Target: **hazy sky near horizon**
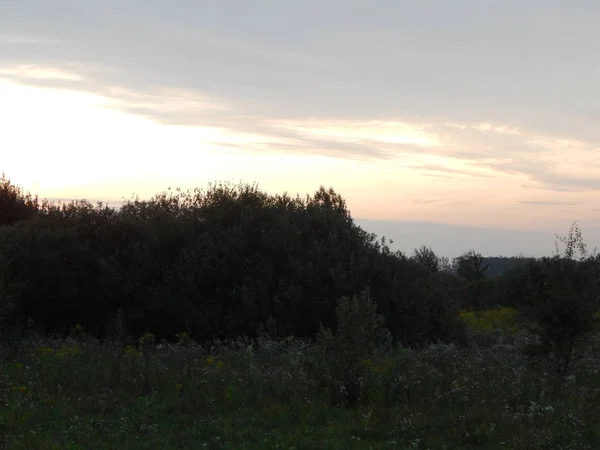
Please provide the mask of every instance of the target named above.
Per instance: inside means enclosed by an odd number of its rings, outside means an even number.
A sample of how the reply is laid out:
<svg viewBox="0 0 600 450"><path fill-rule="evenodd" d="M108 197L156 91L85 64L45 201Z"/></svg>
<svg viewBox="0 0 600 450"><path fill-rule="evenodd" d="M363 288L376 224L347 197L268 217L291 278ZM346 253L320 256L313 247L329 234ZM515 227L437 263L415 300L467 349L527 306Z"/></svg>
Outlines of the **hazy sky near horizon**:
<svg viewBox="0 0 600 450"><path fill-rule="evenodd" d="M25 2L0 0L0 172L39 196L117 200L135 193L146 198L171 186L204 187L211 181L257 182L266 192L313 193L320 185L331 186L346 199L354 218L408 220L512 229L565 231L573 220L591 224L600 218L600 79L600 3L595 1L391 0L225 0L217 1L181 0L32 0Z"/></svg>

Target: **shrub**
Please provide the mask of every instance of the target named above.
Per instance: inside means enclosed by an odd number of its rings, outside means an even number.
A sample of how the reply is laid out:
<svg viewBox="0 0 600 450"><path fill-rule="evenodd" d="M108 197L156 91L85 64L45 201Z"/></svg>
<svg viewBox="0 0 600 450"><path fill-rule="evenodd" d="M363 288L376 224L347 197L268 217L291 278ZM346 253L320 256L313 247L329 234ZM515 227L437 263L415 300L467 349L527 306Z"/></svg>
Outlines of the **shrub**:
<svg viewBox="0 0 600 450"><path fill-rule="evenodd" d="M336 299L354 295L366 286L396 341L405 345L425 345L430 342L454 340L457 323L453 289L448 289L450 273L434 272L397 252L391 252L385 242L355 225L342 197L331 189L322 188L306 199L267 195L254 186L217 185L203 191L162 193L148 201L130 200L118 211L83 201L47 206L32 218L0 229L0 297L7 317L16 314L25 322L29 317L48 331L65 332L78 322L95 337L104 338L117 311L122 310L124 327L134 338L150 330L159 338L174 339L182 329L198 341L255 337L267 326L275 336L315 337L321 324L331 329L336 327Z"/></svg>
<svg viewBox="0 0 600 450"><path fill-rule="evenodd" d="M392 336L385 326L384 318L377 314L377 306L370 297L369 290L365 290L358 296L340 298L336 308L337 327L334 333L328 328L322 327L317 336L317 343L320 350L319 367L314 368L319 372L315 375L324 380L331 403L343 403L354 407L359 401L362 377L366 369L364 362L389 351L392 343Z"/></svg>
<svg viewBox="0 0 600 450"><path fill-rule="evenodd" d="M590 258L586 259L586 248L576 223L574 223L567 238L559 238L566 246L564 255L558 254L550 258L543 258L539 264L537 281L531 290L532 305L528 311L535 321L535 326L531 329L540 339L529 348L529 353L533 358L543 356L560 378L565 377L572 363L582 358L580 350L593 334L596 327L595 315L598 310L599 289L597 272ZM574 260L575 249L579 249L581 256L580 260Z"/></svg>
<svg viewBox="0 0 600 450"><path fill-rule="evenodd" d="M36 195L34 198L30 193L26 193L23 189L18 186L12 184L4 173L0 178L0 226L7 225L11 225L20 221L34 217L36 213L40 210L41 206Z"/></svg>
<svg viewBox="0 0 600 450"><path fill-rule="evenodd" d="M521 319L519 311L514 308L507 307L481 311L462 311L459 316L471 330L480 331L499 330L515 332L519 329Z"/></svg>

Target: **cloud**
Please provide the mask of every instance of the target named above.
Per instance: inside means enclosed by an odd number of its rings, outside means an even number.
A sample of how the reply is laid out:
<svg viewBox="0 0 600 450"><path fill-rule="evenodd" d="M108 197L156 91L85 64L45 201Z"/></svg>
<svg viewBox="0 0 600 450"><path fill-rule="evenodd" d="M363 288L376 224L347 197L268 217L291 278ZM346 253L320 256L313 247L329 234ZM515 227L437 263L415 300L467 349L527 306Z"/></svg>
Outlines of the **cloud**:
<svg viewBox="0 0 600 450"><path fill-rule="evenodd" d="M583 1L575 7L533 0L526 5L510 0L500 6L473 0L460 0L451 4L430 0L408 4L379 0L322 2L311 0L302 3L230 0L217 3L182 0L175 5L167 0L118 2L113 0L85 6L74 0L33 0L29 2L5 2L0 8L0 53L3 62L0 77L24 84L90 92L111 99L106 107L139 115L167 125L201 127L212 144L247 152L317 154L333 158L392 162L428 177L446 177L455 180L505 177L526 188L556 192L600 191L600 166L595 156L600 145L598 70L594 62L600 54L596 45L600 35L594 19L600 12L600 5Z"/></svg>
<svg viewBox="0 0 600 450"><path fill-rule="evenodd" d="M442 201L441 199L429 199L427 200L413 200L413 203L417 204L421 204L425 205L438 203Z"/></svg>
<svg viewBox="0 0 600 450"><path fill-rule="evenodd" d="M132 1L115 8L116 0L106 1L90 9L72 1L37 0L23 4L3 5L0 26L32 32L70 43L53 52L59 59L103 63L123 68L128 87L144 84L161 84L242 102L257 101L260 112L276 116L362 119L378 115L430 121L434 116L469 122L505 123L512 120L554 131L567 110L586 112L597 97L593 60L596 25L591 19L599 7L576 8L556 5L554 11L539 0L532 0L528 9L512 0L501 8L471 0L461 0L450 7L441 2L424 1L409 5L384 1L314 2L275 4L258 1L249 6L241 0L212 3L181 1L175 6L165 1L148 2ZM569 45L559 36L570 35ZM581 122L582 131L592 129Z"/></svg>
<svg viewBox="0 0 600 450"><path fill-rule="evenodd" d="M27 80L31 79L38 80L48 80L71 81L78 81L82 80L82 77L76 74L57 69L50 67L41 67L33 65L20 65L22 66L0 68L0 77L6 77L15 78L23 80Z"/></svg>
<svg viewBox="0 0 600 450"><path fill-rule="evenodd" d="M104 76L109 78L118 72L107 69L93 73L83 65L70 64L71 71L32 65L0 69L0 75L22 83L65 88L98 94L111 100L106 107L142 116L170 125L199 127L214 135L214 139L204 142L246 152L265 153L291 153L323 155L336 158L370 161L393 160L411 160L403 164L429 177L458 178L479 178L505 175L526 177L538 190L567 191L600 190L597 175L600 171L594 157L596 145L571 139L554 139L534 134L512 125L484 123L413 123L391 118L384 120L334 120L303 118L292 120L253 113L252 105L227 104L217 97L211 97L201 92L161 86L146 85L135 89L102 81ZM577 152L578 158L586 154L589 161L573 166L564 156L566 151ZM426 157L436 157L443 162L432 162Z"/></svg>
<svg viewBox="0 0 600 450"><path fill-rule="evenodd" d="M42 38L29 35L14 34L8 33L0 33L0 43L12 45L24 46L41 45L54 45L62 43L60 40L54 39Z"/></svg>
<svg viewBox="0 0 600 450"><path fill-rule="evenodd" d="M428 164L417 164L409 166L412 168L417 169L424 171L427 174L433 176L451 176L455 177L458 176L472 178L470 177L480 178L490 176L490 171L479 172L466 170L462 170L455 167L448 167L440 165Z"/></svg>
<svg viewBox="0 0 600 450"><path fill-rule="evenodd" d="M582 204L579 202L573 202L565 201L567 202L555 201L532 200L528 200L530 201L520 201L519 203L524 205L535 206L576 206Z"/></svg>
<svg viewBox="0 0 600 450"><path fill-rule="evenodd" d="M537 174L535 181L541 184L539 187L541 189L558 192L571 192L600 191L600 180L597 174L594 176L586 174L579 174L575 175L569 174Z"/></svg>
<svg viewBox="0 0 600 450"><path fill-rule="evenodd" d="M108 69L92 74L90 69L72 64L70 72L50 67L24 66L1 69L0 75L22 83L65 88L98 94L111 100L106 107L143 116L168 125L200 127L215 138L204 141L210 144L225 146L238 151L260 153L289 153L321 155L337 158L367 161L396 160L428 177L458 178L474 178L495 177L505 175L526 177L536 189L556 191L600 190L595 174L600 173L593 152L595 145L571 139L554 139L524 131L512 125L481 123L412 123L393 119L379 120L330 120L305 118L293 120L254 114L250 104L237 106L199 92L161 86L147 85L134 89L116 84L102 84L103 76L112 77L116 72ZM579 158L586 155L588 160L570 168L564 156L566 151L577 152ZM431 156L440 160L432 163Z"/></svg>

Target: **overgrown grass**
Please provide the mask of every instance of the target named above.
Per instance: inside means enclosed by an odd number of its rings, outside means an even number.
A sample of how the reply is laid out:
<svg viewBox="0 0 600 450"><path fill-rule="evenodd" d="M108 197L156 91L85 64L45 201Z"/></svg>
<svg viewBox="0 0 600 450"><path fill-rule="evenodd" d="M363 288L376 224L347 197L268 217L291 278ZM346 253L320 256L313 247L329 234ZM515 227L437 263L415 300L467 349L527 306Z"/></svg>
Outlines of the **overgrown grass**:
<svg viewBox="0 0 600 450"><path fill-rule="evenodd" d="M377 354L362 361L356 374L359 396L355 407L348 407L331 389L344 390L343 379L333 379L323 342L311 343L290 338L279 341L263 338L253 345L248 342L216 343L208 350L181 336L180 344L154 343L149 335L141 342L100 343L77 332L71 338L28 336L2 358L0 370L0 448L21 449L325 449L600 449L600 363L594 359L580 361L559 388L550 372L531 367L522 351L532 338L526 332L473 331L471 348L462 349L446 344L432 345L422 350L398 349ZM598 354L596 341L588 351Z"/></svg>

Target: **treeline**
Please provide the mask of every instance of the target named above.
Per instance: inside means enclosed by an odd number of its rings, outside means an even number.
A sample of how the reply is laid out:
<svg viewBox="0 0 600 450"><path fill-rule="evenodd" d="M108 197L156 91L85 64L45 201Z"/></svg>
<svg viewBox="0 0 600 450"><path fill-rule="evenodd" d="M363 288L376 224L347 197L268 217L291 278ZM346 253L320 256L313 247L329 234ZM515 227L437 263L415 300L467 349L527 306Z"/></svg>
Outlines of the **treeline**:
<svg viewBox="0 0 600 450"><path fill-rule="evenodd" d="M472 250L450 263L423 246L410 256L391 251L386 242L356 226L342 197L333 190L322 187L312 196L267 195L253 185L211 185L205 190L163 192L147 201L129 200L118 210L82 200L65 204L45 202L23 191L4 176L0 180L0 318L4 329L34 328L46 332L64 333L77 323L89 333L102 339L113 332L116 323L134 337L147 332L169 339L184 331L199 341L259 335L314 337L322 326L336 330L336 304L341 297L350 298L368 292L397 344L419 346L435 341L465 343L466 331L458 315L461 310L512 306L539 320L545 310L549 320L573 321L582 317L568 317L570 309L591 318L598 309L600 259L584 255L577 260L573 253L582 242L576 228L565 240L565 255L539 259L519 259L501 275L488 277L489 261ZM580 308L564 307L579 302Z"/></svg>
<svg viewBox="0 0 600 450"><path fill-rule="evenodd" d="M536 259L532 257L518 256L507 257L503 256L497 256L495 257L484 257L484 264L488 266L488 270L486 272L486 276L491 277L496 277L504 275L508 271L517 267L527 262L532 262Z"/></svg>

